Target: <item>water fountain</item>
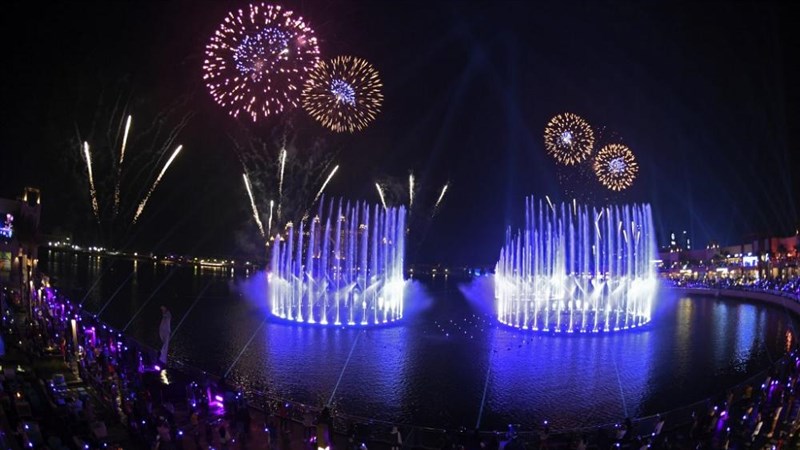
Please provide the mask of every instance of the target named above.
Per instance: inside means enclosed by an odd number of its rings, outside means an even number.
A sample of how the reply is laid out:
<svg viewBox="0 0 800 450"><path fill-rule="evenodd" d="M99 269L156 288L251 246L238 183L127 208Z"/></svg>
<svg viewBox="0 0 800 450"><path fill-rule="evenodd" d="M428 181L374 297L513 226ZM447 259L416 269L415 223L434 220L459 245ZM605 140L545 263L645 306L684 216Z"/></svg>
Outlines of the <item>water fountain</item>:
<svg viewBox="0 0 800 450"><path fill-rule="evenodd" d="M652 260L658 255L650 205L616 205L599 208L579 205L575 202L555 205L547 198L547 203L529 196L526 200L525 228L513 236L508 232L495 272L496 311L500 322L515 328L549 332L607 332L639 327L650 321L652 300L658 284Z"/></svg>
<svg viewBox="0 0 800 450"><path fill-rule="evenodd" d="M274 239L268 287L271 311L274 316L291 321L310 324L355 326L385 324L399 320L403 317L405 207L385 208L360 202L346 204L341 200L321 201L318 215L307 223L303 221L296 227L288 223L285 232Z"/></svg>

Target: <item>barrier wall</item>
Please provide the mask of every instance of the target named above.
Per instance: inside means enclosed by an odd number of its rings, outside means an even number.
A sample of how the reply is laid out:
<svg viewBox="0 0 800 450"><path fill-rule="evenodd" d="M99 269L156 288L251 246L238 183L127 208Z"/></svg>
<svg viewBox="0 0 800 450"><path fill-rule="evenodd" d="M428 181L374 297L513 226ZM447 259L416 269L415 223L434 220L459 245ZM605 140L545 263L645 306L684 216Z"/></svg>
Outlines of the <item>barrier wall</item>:
<svg viewBox="0 0 800 450"><path fill-rule="evenodd" d="M727 297L732 298L754 300L770 304L775 306L782 307L800 317L800 300L794 296L778 291L774 292L742 290L690 287L689 287L668 287L668 289L689 294L718 297Z"/></svg>

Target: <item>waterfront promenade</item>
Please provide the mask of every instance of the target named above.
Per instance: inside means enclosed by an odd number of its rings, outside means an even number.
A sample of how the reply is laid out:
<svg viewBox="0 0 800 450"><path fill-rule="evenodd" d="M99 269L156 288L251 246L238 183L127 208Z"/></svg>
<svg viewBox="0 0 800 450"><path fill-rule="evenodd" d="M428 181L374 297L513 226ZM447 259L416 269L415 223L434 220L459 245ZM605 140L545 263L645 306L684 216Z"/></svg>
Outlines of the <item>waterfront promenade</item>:
<svg viewBox="0 0 800 450"><path fill-rule="evenodd" d="M79 349L71 347L70 306L56 296L34 299L32 308L10 298L3 306L3 334L6 352L2 359L3 389L2 437L4 448L67 448L180 449L206 448L295 450L317 448L315 439L319 434L319 406L286 403L262 394L226 385L222 380L188 367L171 367L163 374L152 365L153 352L119 334L103 330L102 324L78 321ZM399 425L404 448L468 450L539 448L796 448L800 402L796 401L799 361L794 353L742 385L720 390L719 395L662 415L664 422L659 427L659 417L620 419L619 423L582 430L480 430L438 430ZM330 435L332 449L390 449L396 435L390 434L391 424L334 414Z"/></svg>

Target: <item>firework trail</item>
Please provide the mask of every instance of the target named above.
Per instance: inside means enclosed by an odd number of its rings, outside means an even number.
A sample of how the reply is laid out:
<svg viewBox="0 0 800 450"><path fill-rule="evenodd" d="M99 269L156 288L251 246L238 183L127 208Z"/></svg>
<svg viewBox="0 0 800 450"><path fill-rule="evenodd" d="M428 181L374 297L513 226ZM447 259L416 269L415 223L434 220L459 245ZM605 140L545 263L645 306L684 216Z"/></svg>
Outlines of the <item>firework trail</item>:
<svg viewBox="0 0 800 450"><path fill-rule="evenodd" d="M317 194L311 204L311 205L315 204L324 191L325 188L338 169L340 165L336 165L331 172L325 181Z"/></svg>
<svg viewBox="0 0 800 450"><path fill-rule="evenodd" d="M555 211L555 209L553 204L548 195L545 195L545 198L549 206L554 213Z"/></svg>
<svg viewBox="0 0 800 450"><path fill-rule="evenodd" d="M90 195L92 200L92 204L93 212L99 224L100 219L99 214L99 208L92 169L91 161L91 157L88 142L84 142L84 153L86 161L90 186Z"/></svg>
<svg viewBox="0 0 800 450"><path fill-rule="evenodd" d="M76 122L74 142L80 151L67 153L71 159L78 157L82 160L86 157L83 150L84 140L90 149L91 162L75 160L80 187L91 184L95 191L94 198L90 198L84 208L96 210L97 228L91 227L85 231L98 243L110 248L124 248L131 244L136 223L133 219L139 205L167 159L177 146L176 140L190 120L193 113L187 111L185 99L169 105L151 121L142 122L142 116L137 116L137 127L133 127L133 112L129 108L129 94L122 92L115 102L108 102L101 96L88 130L81 130ZM85 164L91 164L91 181ZM87 215L89 225L95 221ZM91 140L85 136L92 136Z"/></svg>
<svg viewBox="0 0 800 450"><path fill-rule="evenodd" d="M129 133L132 122L132 117L130 114L127 118L121 148L119 164L120 166L124 163L125 152Z"/></svg>
<svg viewBox="0 0 800 450"><path fill-rule="evenodd" d="M287 154L285 147L281 149L280 156L279 155L280 163L279 177L278 196L278 217L282 216L281 215L282 194L283 190L284 173L285 165Z"/></svg>
<svg viewBox="0 0 800 450"><path fill-rule="evenodd" d="M413 172L409 174L409 211L410 211L413 205L414 195L414 177Z"/></svg>
<svg viewBox="0 0 800 450"><path fill-rule="evenodd" d="M249 180L247 174L243 173L243 177L245 185L250 201L253 213L253 216L261 233L262 237L266 236L265 235L264 230L252 192Z"/></svg>
<svg viewBox="0 0 800 450"><path fill-rule="evenodd" d="M145 207L147 202L163 176L173 161L181 150L183 145L179 145L175 150L166 163L151 187L150 188L142 201L139 205L133 219L133 223L137 223L136 222L143 211Z"/></svg>
<svg viewBox="0 0 800 450"><path fill-rule="evenodd" d="M127 118L121 147L119 163L117 169L117 177L114 192L114 202L113 213L114 217L118 216L120 200L120 187L122 167L124 159L128 136L132 121L132 117L130 114Z"/></svg>
<svg viewBox="0 0 800 450"><path fill-rule="evenodd" d="M599 224L605 210L606 209L601 209L595 221L595 225L597 233L598 239L599 241L601 235L600 228Z"/></svg>
<svg viewBox="0 0 800 450"><path fill-rule="evenodd" d="M273 213L274 201L270 199L270 211L268 225L268 235L271 235L271 230L273 219Z"/></svg>
<svg viewBox="0 0 800 450"><path fill-rule="evenodd" d="M242 166L241 172L247 173L251 183L251 188L266 229L270 228L267 223L267 214L272 213L272 228L276 233L281 231L288 220L297 223L311 211L315 196L337 163L334 159L335 152L331 152L320 138L313 137L308 139L292 133L287 127L281 139L281 130L275 130L270 140L254 136L245 129L241 129L241 134L231 137ZM319 199L328 191L326 186ZM274 238L274 234L270 231L268 237ZM274 203L270 206L271 199Z"/></svg>
<svg viewBox="0 0 800 450"><path fill-rule="evenodd" d="M442 201L450 183L446 183L443 187L437 201L434 206L434 215L436 212L441 202Z"/></svg>
<svg viewBox="0 0 800 450"><path fill-rule="evenodd" d="M377 183L375 183L376 188L379 194L382 206L386 209L387 209L387 207L382 187Z"/></svg>

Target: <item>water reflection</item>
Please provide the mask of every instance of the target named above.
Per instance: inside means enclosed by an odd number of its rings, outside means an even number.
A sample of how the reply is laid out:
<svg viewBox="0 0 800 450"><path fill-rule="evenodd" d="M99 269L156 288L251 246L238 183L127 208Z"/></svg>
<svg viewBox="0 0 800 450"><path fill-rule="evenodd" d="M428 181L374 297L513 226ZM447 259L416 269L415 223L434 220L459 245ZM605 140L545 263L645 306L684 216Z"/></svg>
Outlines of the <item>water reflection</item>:
<svg viewBox="0 0 800 450"><path fill-rule="evenodd" d="M491 292L472 285L460 291L448 282L410 283L406 292L408 317L402 325L365 331L309 327L267 321L259 331L266 314L264 274L231 279L229 272L181 268L157 290L171 269L161 264L149 264L55 252L42 259L42 267L57 275L58 286L78 300L89 292L85 307L96 312L120 289L101 317L114 327L121 327L154 295L127 331L147 344L156 345L161 303L171 308L176 323L197 302L172 341L172 357L220 375L227 370L244 347L242 357L231 371L230 378L284 396L310 403L326 402L336 388L335 401L342 411L352 414L424 425L473 427L480 417L482 427L501 428L509 423L540 424L545 419L558 428L616 422L627 416L647 415L693 402L746 378L783 353L794 336L793 325L783 310L736 300L660 294L653 323L641 331L608 335L554 336L521 332L497 325L491 316Z"/></svg>
<svg viewBox="0 0 800 450"><path fill-rule="evenodd" d="M669 359L673 362L671 369L677 382L682 383L689 378L689 372L691 368L691 362L690 353L692 342L692 331L695 302L691 298L685 297L681 297L678 301L677 306L677 310L675 334L675 338L672 344L673 350Z"/></svg>
<svg viewBox="0 0 800 450"><path fill-rule="evenodd" d="M734 351L733 356L735 363L742 364L746 362L749 356L757 347L756 330L754 325L756 316L754 308L750 305L736 304L737 322L737 326L734 333L736 337L735 341L736 345Z"/></svg>

